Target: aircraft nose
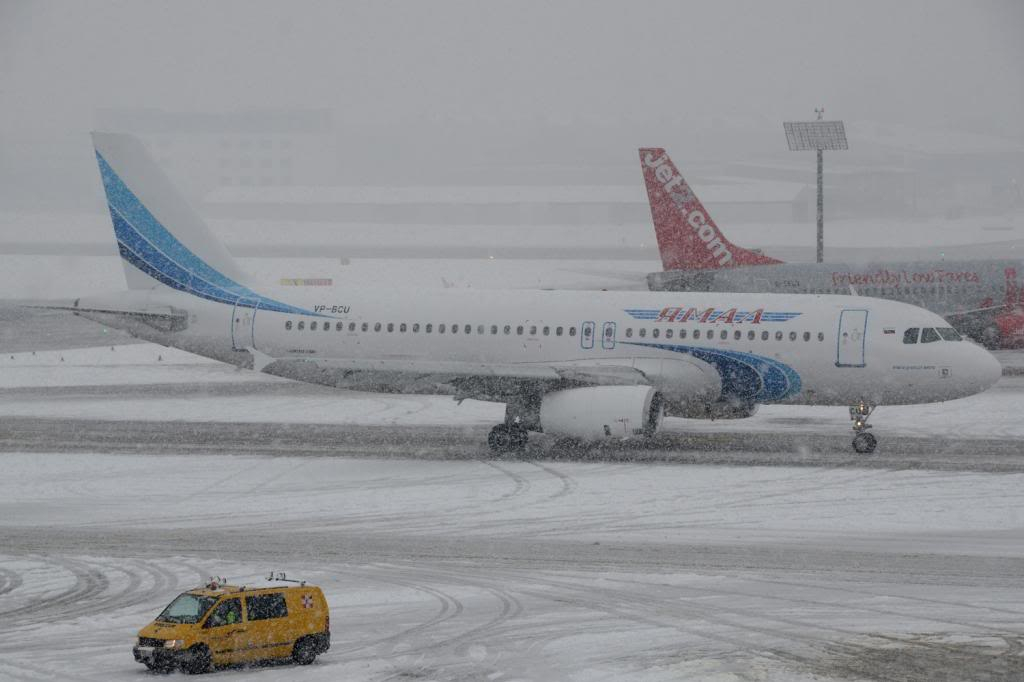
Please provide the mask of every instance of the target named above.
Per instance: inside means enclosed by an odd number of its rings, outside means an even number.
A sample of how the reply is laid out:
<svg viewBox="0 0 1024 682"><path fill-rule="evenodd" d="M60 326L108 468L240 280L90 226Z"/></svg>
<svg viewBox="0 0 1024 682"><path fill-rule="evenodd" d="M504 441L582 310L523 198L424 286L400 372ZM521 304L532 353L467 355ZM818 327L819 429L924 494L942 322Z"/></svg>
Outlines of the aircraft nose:
<svg viewBox="0 0 1024 682"><path fill-rule="evenodd" d="M978 386L978 391L981 392L993 386L1002 376L1002 367L999 361L988 351L980 346L970 345L974 357L972 359L972 378Z"/></svg>

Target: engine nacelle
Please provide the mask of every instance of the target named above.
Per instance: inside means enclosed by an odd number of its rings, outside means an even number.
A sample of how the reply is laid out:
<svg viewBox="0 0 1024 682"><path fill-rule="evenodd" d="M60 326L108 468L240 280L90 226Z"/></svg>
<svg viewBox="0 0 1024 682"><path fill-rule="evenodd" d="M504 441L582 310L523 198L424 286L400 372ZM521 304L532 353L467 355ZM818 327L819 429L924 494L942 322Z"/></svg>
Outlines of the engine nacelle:
<svg viewBox="0 0 1024 682"><path fill-rule="evenodd" d="M546 394L542 398L540 413L541 427L545 433L588 441L610 438L625 438L654 434L661 425L663 414L663 401L660 394L651 386L596 386L558 391Z"/></svg>

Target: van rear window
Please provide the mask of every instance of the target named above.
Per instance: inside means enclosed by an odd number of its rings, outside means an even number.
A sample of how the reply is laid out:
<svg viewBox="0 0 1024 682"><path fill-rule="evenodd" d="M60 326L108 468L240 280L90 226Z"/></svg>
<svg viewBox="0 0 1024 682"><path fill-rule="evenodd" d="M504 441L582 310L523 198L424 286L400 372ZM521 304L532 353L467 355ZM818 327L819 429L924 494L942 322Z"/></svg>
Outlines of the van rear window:
<svg viewBox="0 0 1024 682"><path fill-rule="evenodd" d="M285 617L288 615L287 607L283 593L274 593L270 594L256 595L246 597L246 608L249 621L271 619Z"/></svg>

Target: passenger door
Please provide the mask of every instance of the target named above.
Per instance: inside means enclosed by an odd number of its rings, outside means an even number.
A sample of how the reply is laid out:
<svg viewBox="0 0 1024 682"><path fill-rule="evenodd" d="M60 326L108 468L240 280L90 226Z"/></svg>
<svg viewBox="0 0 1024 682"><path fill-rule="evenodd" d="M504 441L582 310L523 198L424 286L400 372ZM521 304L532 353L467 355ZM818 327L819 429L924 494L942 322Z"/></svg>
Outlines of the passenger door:
<svg viewBox="0 0 1024 682"><path fill-rule="evenodd" d="M581 324L580 331L580 340L581 348L585 350L590 350L594 348L595 324L593 321L586 321Z"/></svg>
<svg viewBox="0 0 1024 682"><path fill-rule="evenodd" d="M247 646L246 626L242 617L241 600L236 598L222 600L213 610L203 625L203 629L207 631L206 640L216 664L227 664L241 662L245 660Z"/></svg>
<svg viewBox="0 0 1024 682"><path fill-rule="evenodd" d="M241 298L236 301L232 314L232 345L235 350L241 350L247 348L255 348L254 331L254 319L259 305L258 301Z"/></svg>
<svg viewBox="0 0 1024 682"><path fill-rule="evenodd" d="M839 321L836 367L865 367L866 339L866 332L868 311L863 309L847 309L841 311Z"/></svg>
<svg viewBox="0 0 1024 682"><path fill-rule="evenodd" d="M604 322L603 326L601 344L603 349L608 350L614 349L616 345L616 322Z"/></svg>

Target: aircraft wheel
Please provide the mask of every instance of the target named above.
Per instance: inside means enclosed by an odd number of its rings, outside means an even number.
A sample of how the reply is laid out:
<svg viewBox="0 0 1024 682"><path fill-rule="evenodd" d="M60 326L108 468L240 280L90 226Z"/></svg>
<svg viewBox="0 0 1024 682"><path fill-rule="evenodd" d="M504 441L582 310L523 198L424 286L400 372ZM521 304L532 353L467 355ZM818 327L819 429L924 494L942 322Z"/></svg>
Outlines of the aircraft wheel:
<svg viewBox="0 0 1024 682"><path fill-rule="evenodd" d="M514 451L521 451L525 449L528 439L528 431L520 426L514 426L509 428L509 450Z"/></svg>
<svg viewBox="0 0 1024 682"><path fill-rule="evenodd" d="M488 446L493 452L500 453L507 452L510 448L512 437L506 424L500 424L493 427L487 438Z"/></svg>
<svg viewBox="0 0 1024 682"><path fill-rule="evenodd" d="M853 446L856 452L860 454L870 454L875 451L877 444L877 440L874 435L866 432L857 433L853 441Z"/></svg>

